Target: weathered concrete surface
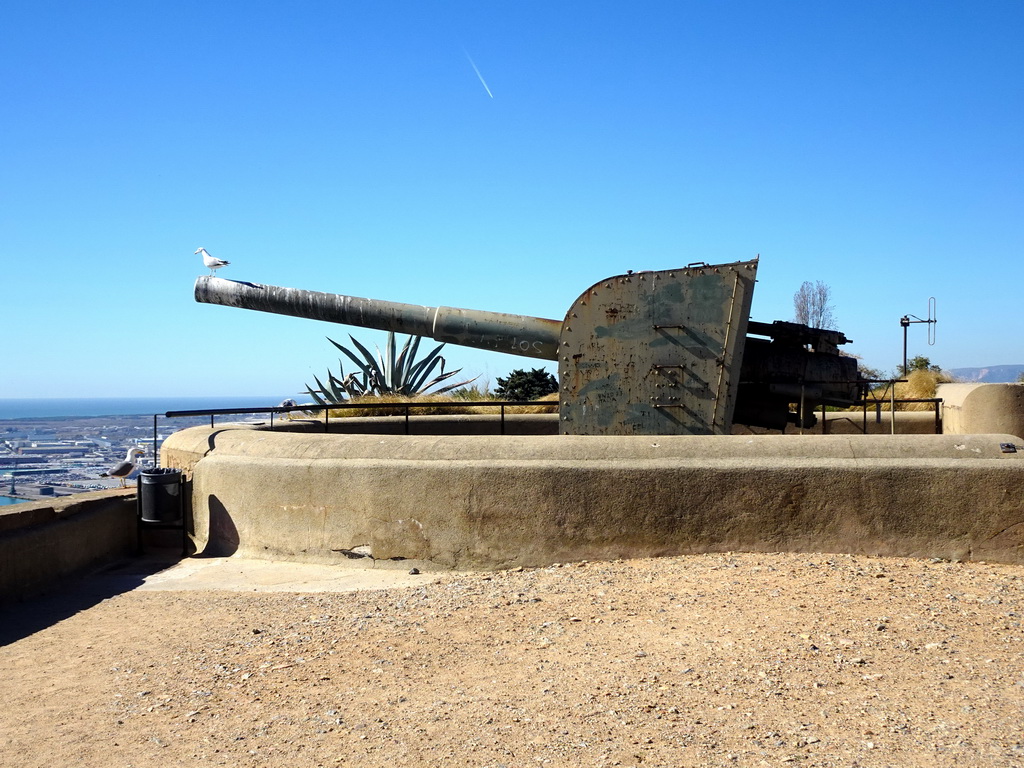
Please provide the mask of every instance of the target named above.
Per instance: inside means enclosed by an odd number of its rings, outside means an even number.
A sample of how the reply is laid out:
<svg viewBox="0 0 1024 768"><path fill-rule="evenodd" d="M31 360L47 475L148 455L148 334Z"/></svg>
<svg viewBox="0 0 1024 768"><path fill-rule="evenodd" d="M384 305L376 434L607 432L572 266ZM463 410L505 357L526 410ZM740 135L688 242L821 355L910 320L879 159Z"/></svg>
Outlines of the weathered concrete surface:
<svg viewBox="0 0 1024 768"><path fill-rule="evenodd" d="M211 591L258 592L342 592L428 585L443 577L443 572L410 574L408 564L387 562L377 563L367 558L339 563L321 564L236 557L216 557L187 558L169 567L143 577L140 584L129 587L141 591ZM110 578L105 575L96 578Z"/></svg>
<svg viewBox="0 0 1024 768"><path fill-rule="evenodd" d="M937 396L943 399L943 431L948 434L1004 433L1017 436L1017 441L1021 442L1024 435L1024 384L940 384L937 390Z"/></svg>
<svg viewBox="0 0 1024 768"><path fill-rule="evenodd" d="M26 598L43 591L61 578L80 573L101 564L135 552L137 539L136 534L135 490L130 488L83 493L42 502L32 502L4 507L0 513L0 603Z"/></svg>
<svg viewBox="0 0 1024 768"><path fill-rule="evenodd" d="M363 546L377 559L402 558L440 568L497 568L564 561L736 550L842 552L1024 563L1024 456L1000 453L999 443L1016 439L1007 435L942 436L494 437L426 437L307 435L237 429L192 428L172 435L164 444L165 461L189 474L198 550L213 554L329 562Z"/></svg>
<svg viewBox="0 0 1024 768"><path fill-rule="evenodd" d="M329 420L326 430L322 419L310 418L274 419L273 430L322 434L326 431L333 434L406 434L419 435L497 435L503 432L497 415L466 414L428 415L418 416L414 413L407 426L403 416L369 417L342 417ZM823 417L818 413L819 422L814 428L803 430L803 434L877 434L936 434L936 419L933 411L896 411L894 421L891 410L878 413L870 408L866 416L861 410L829 412ZM558 413L545 414L507 414L505 420L504 435L558 435ZM733 434L780 434L775 430L733 425ZM263 422L247 422L243 424L221 424L237 428L265 428L271 426L268 420ZM801 431L791 424L785 430L785 434L796 435ZM989 432L999 432L1003 430L985 430Z"/></svg>

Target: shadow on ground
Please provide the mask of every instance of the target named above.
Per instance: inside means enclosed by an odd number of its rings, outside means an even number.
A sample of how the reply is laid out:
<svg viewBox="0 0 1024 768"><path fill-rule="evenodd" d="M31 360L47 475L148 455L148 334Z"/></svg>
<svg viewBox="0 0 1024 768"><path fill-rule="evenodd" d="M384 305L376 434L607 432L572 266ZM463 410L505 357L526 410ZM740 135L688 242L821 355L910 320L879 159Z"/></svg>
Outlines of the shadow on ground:
<svg viewBox="0 0 1024 768"><path fill-rule="evenodd" d="M0 647L11 644L84 611L112 597L132 590L142 585L147 577L166 569L180 561L180 551L152 552L144 556L114 563L94 572L65 579L50 587L44 594L18 602L0 606Z"/></svg>

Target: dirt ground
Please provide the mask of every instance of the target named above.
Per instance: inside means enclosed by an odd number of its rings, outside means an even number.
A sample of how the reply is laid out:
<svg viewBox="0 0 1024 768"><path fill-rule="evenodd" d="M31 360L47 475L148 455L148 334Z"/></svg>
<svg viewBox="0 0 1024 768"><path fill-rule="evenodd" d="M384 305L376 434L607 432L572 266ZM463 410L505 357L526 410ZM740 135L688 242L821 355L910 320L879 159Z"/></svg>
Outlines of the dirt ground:
<svg viewBox="0 0 1024 768"><path fill-rule="evenodd" d="M40 600L0 613L0 766L17 767L314 766L1017 766L1024 765L1024 571L1019 567L830 555L722 554L558 566L487 574L455 574L417 586L342 593L130 591L75 601Z"/></svg>

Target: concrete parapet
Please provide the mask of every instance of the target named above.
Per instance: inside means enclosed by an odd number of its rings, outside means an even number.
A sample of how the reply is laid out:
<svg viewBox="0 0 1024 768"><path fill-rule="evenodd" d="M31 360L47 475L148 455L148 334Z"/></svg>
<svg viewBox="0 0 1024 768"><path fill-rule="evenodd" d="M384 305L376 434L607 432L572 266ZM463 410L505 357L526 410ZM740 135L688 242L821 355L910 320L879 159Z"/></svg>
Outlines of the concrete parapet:
<svg viewBox="0 0 1024 768"><path fill-rule="evenodd" d="M1015 436L1019 443L1024 435L1024 384L953 383L938 385L937 396L943 399L943 418L944 432L951 434L972 434L986 432L1008 433Z"/></svg>
<svg viewBox="0 0 1024 768"><path fill-rule="evenodd" d="M474 414L414 415L407 422L402 416L338 417L329 420L326 426L322 418L274 419L272 430L319 434L461 435L558 435L558 414L506 414L503 425L496 414ZM787 425L785 434L840 434L844 435L935 434L938 430L934 411L880 411L870 408L866 412L859 409L818 413L818 425L801 431L794 424ZM218 428L271 429L270 421L219 424ZM734 424L733 434L781 434L776 430Z"/></svg>
<svg viewBox="0 0 1024 768"><path fill-rule="evenodd" d="M0 603L26 598L43 591L58 580L135 552L136 546L136 511L134 489L118 489L77 494L43 502L31 502L0 508Z"/></svg>
<svg viewBox="0 0 1024 768"><path fill-rule="evenodd" d="M306 435L238 429L191 428L170 436L164 445L164 460L190 474L197 549L210 553L327 562L368 550L379 561L398 557L440 568L498 568L585 559L606 559L732 550L842 552L1024 563L1024 456L1000 452L1000 444L1016 439L1009 435L620 437L551 437Z"/></svg>

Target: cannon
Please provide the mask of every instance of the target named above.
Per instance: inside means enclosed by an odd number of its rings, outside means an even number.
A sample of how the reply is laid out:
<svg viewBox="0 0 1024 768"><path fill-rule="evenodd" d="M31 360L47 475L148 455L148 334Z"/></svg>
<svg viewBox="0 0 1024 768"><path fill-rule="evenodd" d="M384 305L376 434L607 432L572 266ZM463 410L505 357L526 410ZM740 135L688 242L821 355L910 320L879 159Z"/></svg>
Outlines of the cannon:
<svg viewBox="0 0 1024 768"><path fill-rule="evenodd" d="M849 406L859 398L862 385L854 358L840 355L837 347L850 341L842 333L788 322L761 323L750 321L749 315L758 262L754 260L715 265L701 263L674 270L631 272L597 281L574 301L562 321L498 312L416 305L228 280L209 275L196 279L195 301L428 337L443 342L558 362L560 434L586 435L729 434L734 424L781 429L791 422L810 428L816 421L812 411L820 405Z"/></svg>

